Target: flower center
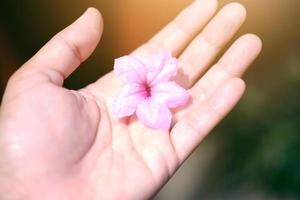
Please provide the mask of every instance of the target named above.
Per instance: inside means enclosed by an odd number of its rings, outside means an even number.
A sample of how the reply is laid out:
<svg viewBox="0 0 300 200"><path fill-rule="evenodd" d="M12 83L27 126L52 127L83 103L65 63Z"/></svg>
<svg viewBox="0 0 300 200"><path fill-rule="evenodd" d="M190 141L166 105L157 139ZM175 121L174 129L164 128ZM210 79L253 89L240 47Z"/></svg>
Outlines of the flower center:
<svg viewBox="0 0 300 200"><path fill-rule="evenodd" d="M144 88L146 93L146 96L147 98L151 96L151 88L148 84L144 84Z"/></svg>

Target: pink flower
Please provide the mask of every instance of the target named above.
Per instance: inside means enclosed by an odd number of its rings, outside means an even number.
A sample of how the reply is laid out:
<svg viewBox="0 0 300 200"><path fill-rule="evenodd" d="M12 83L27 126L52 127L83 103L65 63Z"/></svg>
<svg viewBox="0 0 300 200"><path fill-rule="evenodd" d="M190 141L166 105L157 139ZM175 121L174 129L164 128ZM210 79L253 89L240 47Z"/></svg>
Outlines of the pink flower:
<svg viewBox="0 0 300 200"><path fill-rule="evenodd" d="M152 56L145 63L132 56L125 56L115 60L114 71L117 77L126 83L118 96L113 103L113 115L118 118L126 117L130 116L136 112L137 117L142 123L148 127L156 129L169 129L171 124L172 116L170 108L174 108L185 104L189 97L187 90L181 87L174 82L169 80L171 77L176 75L178 66L177 65L177 59L172 57L169 53L159 53Z"/></svg>

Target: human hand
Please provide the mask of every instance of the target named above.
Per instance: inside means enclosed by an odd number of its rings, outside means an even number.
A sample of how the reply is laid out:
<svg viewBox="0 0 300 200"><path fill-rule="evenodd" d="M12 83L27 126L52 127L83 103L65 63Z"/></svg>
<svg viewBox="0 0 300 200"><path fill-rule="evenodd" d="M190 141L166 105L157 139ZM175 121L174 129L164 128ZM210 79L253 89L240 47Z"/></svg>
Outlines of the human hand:
<svg viewBox="0 0 300 200"><path fill-rule="evenodd" d="M111 108L112 102L123 85L111 72L97 81L78 91L68 90L62 87L64 80L92 53L101 37L102 29L102 18L96 9L90 9L74 23L58 34L31 59L20 68L10 79L2 102L0 114L0 199L27 199L146 199L152 197L165 183L219 121L231 110L241 97L245 87L243 81L239 78L260 52L261 42L255 35L247 34L238 39L227 51L217 63L210 67L218 53L230 40L247 17L245 9L237 3L228 4L211 20L217 8L217 0L198 0L185 9L177 18L153 38L136 50L132 54L142 59L156 52L163 51L170 52L179 59L179 73L174 80L189 90L191 100L188 105L173 111L174 120L170 131L154 130L145 127L134 117L119 120L111 118Z"/></svg>

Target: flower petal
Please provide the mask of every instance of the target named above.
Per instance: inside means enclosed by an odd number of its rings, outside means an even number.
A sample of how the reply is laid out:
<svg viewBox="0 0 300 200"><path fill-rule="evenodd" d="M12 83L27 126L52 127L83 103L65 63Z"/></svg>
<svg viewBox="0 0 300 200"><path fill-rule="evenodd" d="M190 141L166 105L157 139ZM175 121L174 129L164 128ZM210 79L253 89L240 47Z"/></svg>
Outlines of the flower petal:
<svg viewBox="0 0 300 200"><path fill-rule="evenodd" d="M158 83L168 81L171 77L176 75L178 66L177 68L178 63L176 58L172 57L170 53L169 53L164 52L153 55L146 64L147 70L147 80L149 84L154 85Z"/></svg>
<svg viewBox="0 0 300 200"><path fill-rule="evenodd" d="M123 56L123 57L116 59L115 58L114 71L116 76L120 79L126 82L131 83L141 83L146 82L146 73L147 73L145 65L140 61L132 56Z"/></svg>
<svg viewBox="0 0 300 200"><path fill-rule="evenodd" d="M166 83L162 83L158 84L151 88L151 98L155 101L160 103L165 104L170 108L173 108L186 104L189 98L189 96L188 91L180 86L174 82L164 82Z"/></svg>
<svg viewBox="0 0 300 200"><path fill-rule="evenodd" d="M138 104L136 113L138 118L142 123L148 127L155 129L162 129L167 130L170 128L172 116L170 111L167 107L166 105L157 103L157 102L148 99Z"/></svg>
<svg viewBox="0 0 300 200"><path fill-rule="evenodd" d="M140 102L144 100L144 97L145 93L144 89L141 85L133 83L129 84L126 84L121 91L118 96L113 103L112 109L112 113L114 117L120 118L132 115L136 110L137 106Z"/></svg>

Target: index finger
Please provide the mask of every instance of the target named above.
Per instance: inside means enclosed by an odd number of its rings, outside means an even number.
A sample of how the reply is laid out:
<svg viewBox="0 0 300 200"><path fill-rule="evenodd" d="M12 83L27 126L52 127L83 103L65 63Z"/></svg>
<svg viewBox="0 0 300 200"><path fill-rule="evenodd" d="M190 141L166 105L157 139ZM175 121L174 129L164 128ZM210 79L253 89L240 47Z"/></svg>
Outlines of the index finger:
<svg viewBox="0 0 300 200"><path fill-rule="evenodd" d="M172 21L160 32L139 48L132 53L139 57L143 57L156 52L163 51L171 52L173 56L177 56L201 30L213 16L217 9L218 4L218 0L196 0L179 14L176 18Z"/></svg>

